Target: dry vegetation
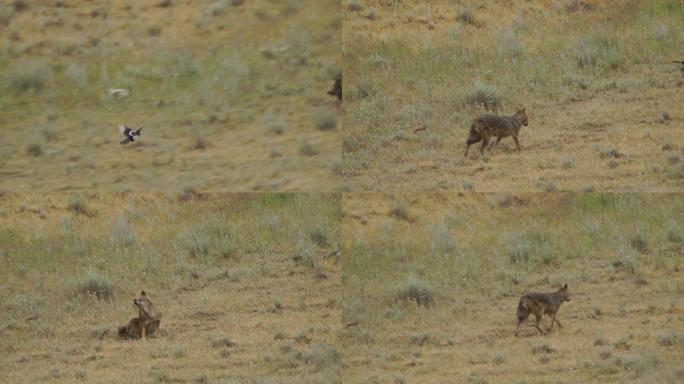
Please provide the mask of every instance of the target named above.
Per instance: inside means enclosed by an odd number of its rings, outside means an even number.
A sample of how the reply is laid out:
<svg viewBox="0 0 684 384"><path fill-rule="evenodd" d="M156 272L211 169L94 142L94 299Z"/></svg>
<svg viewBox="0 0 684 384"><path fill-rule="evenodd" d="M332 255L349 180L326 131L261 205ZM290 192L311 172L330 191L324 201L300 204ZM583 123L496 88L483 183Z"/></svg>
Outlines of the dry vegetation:
<svg viewBox="0 0 684 384"><path fill-rule="evenodd" d="M154 191L162 190L233 191L267 190L336 191L341 183L340 131L336 127L335 103L326 93L340 68L341 22L338 3L333 0L212 0L200 1L180 0L12 1L0 1L0 173L5 191L61 190ZM144 128L141 140L122 148L117 123ZM109 96L107 89L120 87L130 91L128 97Z"/></svg>
<svg viewBox="0 0 684 384"><path fill-rule="evenodd" d="M333 344L340 320L340 266L337 253L339 230L339 197L335 195L274 194L236 195L213 194L209 195L185 194L178 197L139 194L95 195L40 194L0 196L0 312L0 381L15 383L130 382L141 383L336 383L340 366L340 354ZM144 288L162 312L160 337L134 341L119 340L115 329L137 313L131 300Z"/></svg>
<svg viewBox="0 0 684 384"><path fill-rule="evenodd" d="M408 194L344 196L342 206L343 289L345 293L343 311L344 330L338 333L346 368L343 373L345 383L619 383L676 383L684 379L684 277L684 239L681 220L684 215L684 201L676 195L628 195L560 194L485 195ZM516 308L521 293L529 291L553 292L559 284L568 283L572 300L562 305L558 317L564 328L540 337L530 321L521 328L521 337L515 338ZM545 317L542 327L548 328L549 320Z"/></svg>
<svg viewBox="0 0 684 384"><path fill-rule="evenodd" d="M345 0L343 8L343 55L346 112L343 118L343 189L349 191L441 190L448 189L494 192L521 191L680 191L684 189L684 118L682 114L684 74L671 60L681 60L684 47L684 9L680 0L573 0L515 1L463 0L445 1ZM521 154L508 137L494 152L462 158L471 119L488 109L510 115L519 104L527 107L530 123L520 131Z"/></svg>

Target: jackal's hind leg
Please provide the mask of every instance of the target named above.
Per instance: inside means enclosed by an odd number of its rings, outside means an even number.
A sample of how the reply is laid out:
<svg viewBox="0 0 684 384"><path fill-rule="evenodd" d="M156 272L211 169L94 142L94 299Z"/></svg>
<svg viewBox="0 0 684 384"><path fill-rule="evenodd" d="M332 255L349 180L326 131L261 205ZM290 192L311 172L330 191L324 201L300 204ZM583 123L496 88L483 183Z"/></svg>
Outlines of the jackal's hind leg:
<svg viewBox="0 0 684 384"><path fill-rule="evenodd" d="M494 147L495 149L501 139L501 136L498 136L494 142L490 145L490 151L493 151Z"/></svg>
<svg viewBox="0 0 684 384"><path fill-rule="evenodd" d="M489 142L489 138L490 137L487 136L483 137L482 142L480 149L481 155L485 154L484 153L484 150L487 145Z"/></svg>
<svg viewBox="0 0 684 384"><path fill-rule="evenodd" d="M536 320L535 327L542 335L548 334L540 328L540 324L542 316L539 314L535 313Z"/></svg>
<svg viewBox="0 0 684 384"><path fill-rule="evenodd" d="M519 152L521 152L521 149L519 143L518 138L517 136L513 136L513 140L514 140L516 145Z"/></svg>
<svg viewBox="0 0 684 384"><path fill-rule="evenodd" d="M558 325L559 328L563 328L561 324L554 314L553 319Z"/></svg>

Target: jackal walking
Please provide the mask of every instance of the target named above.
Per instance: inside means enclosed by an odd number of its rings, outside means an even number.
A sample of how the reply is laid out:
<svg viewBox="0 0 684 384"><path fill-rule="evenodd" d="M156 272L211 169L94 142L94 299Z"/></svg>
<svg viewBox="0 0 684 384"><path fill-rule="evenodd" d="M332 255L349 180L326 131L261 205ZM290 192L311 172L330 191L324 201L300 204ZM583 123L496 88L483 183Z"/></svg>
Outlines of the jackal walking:
<svg viewBox="0 0 684 384"><path fill-rule="evenodd" d="M127 325L119 328L118 332L120 336L133 339L138 339L144 337L155 336L159 328L161 316L161 312L156 308L143 290L141 293L139 298L133 299L134 305L139 309L139 316L131 319Z"/></svg>
<svg viewBox="0 0 684 384"><path fill-rule="evenodd" d="M551 331L554 321L558 324L559 328L563 328L562 327L556 316L561 304L566 301L570 301L567 283L556 292L552 293L539 293L537 292L527 293L521 296L517 309L517 318L518 322L515 334L518 335L520 325L525 322L531 313L535 314L536 322L535 327L540 333L545 334ZM547 332L544 331L539 327L543 314L548 314L551 318L551 324Z"/></svg>
<svg viewBox="0 0 684 384"><path fill-rule="evenodd" d="M489 141L491 137L497 137L496 141L491 148L493 149L503 137L512 136L519 152L521 150L518 140L519 131L522 125L528 126L528 119L524 107L517 110L516 113L510 116L501 116L490 114L481 115L472 122L469 135L467 139L464 157L467 157L469 146L482 140L480 151L482 155Z"/></svg>

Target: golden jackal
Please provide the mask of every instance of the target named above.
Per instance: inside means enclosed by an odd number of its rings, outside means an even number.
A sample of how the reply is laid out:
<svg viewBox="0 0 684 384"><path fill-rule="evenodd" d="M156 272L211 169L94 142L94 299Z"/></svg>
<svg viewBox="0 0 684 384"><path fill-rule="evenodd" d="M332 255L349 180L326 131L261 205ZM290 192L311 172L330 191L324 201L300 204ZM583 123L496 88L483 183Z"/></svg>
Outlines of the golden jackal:
<svg viewBox="0 0 684 384"><path fill-rule="evenodd" d="M133 299L134 305L139 309L139 316L131 319L127 325L119 328L118 332L120 336L127 338L138 339L143 337L156 336L160 324L161 312L157 310L146 294L144 290L141 293L139 298Z"/></svg>
<svg viewBox="0 0 684 384"><path fill-rule="evenodd" d="M469 146L482 140L480 151L482 155L491 137L497 137L496 141L491 148L493 149L503 137L512 136L516 144L518 151L520 151L520 146L518 140L519 131L522 125L527 126L528 120L526 113L525 108L520 108L512 116L501 116L490 114L484 114L475 119L471 125L470 132L467 141L464 157L467 157Z"/></svg>
<svg viewBox="0 0 684 384"><path fill-rule="evenodd" d="M562 328L561 324L556 317L561 304L566 301L570 301L567 283L556 292L552 293L536 293L538 292L527 293L521 296L517 309L517 316L518 322L515 335L517 336L520 325L527 320L530 313L534 313L536 320L535 328L544 335L551 331L554 321L558 324L559 328ZM544 332L539 326L543 314L548 314L551 318L551 323L548 332Z"/></svg>

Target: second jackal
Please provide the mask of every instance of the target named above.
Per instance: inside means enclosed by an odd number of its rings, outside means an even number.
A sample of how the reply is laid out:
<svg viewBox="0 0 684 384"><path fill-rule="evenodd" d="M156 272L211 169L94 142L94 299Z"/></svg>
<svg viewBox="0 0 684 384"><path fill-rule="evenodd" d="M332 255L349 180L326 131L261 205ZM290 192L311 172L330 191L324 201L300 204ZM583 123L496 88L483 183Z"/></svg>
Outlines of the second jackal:
<svg viewBox="0 0 684 384"><path fill-rule="evenodd" d="M139 309L139 316L131 319L127 325L119 328L118 332L120 336L133 339L138 339L144 337L155 336L159 328L161 316L161 312L156 308L143 289L139 298L133 299L134 305Z"/></svg>
<svg viewBox="0 0 684 384"><path fill-rule="evenodd" d="M481 115L472 122L468 138L467 139L464 157L467 157L469 146L480 141L482 142L480 149L481 155L492 137L496 137L496 142L493 144L492 149L497 145L500 140L504 137L512 136L519 152L521 150L518 140L518 135L522 125L528 126L528 118L526 114L525 108L520 108L512 116L501 116L490 114Z"/></svg>
<svg viewBox="0 0 684 384"><path fill-rule="evenodd" d="M526 321L530 314L534 314L536 322L534 327L542 334L546 334L550 332L553 326L554 322L558 324L559 328L562 328L561 324L556 317L559 309L562 303L570 300L567 283L557 291L552 293L541 293L535 292L527 293L521 296L517 309L517 320L516 337L521 324ZM548 314L551 318L551 323L548 331L544 331L539 327L543 314Z"/></svg>

